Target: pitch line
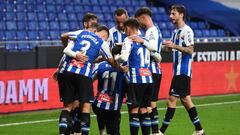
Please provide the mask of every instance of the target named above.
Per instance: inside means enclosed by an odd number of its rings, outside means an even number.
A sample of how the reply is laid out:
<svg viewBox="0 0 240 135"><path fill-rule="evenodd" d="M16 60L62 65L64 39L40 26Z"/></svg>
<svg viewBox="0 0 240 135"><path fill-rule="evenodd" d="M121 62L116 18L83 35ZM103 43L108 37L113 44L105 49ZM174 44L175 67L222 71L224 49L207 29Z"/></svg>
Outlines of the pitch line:
<svg viewBox="0 0 240 135"><path fill-rule="evenodd" d="M18 122L14 123L0 124L0 127L15 126L20 125L31 124L42 123L56 121L59 119L49 119L47 120L42 120L34 121ZM230 101L228 102L224 102L212 103L204 104L194 105L197 107L204 107L209 106L222 105L231 104L235 104L240 103L240 101ZM122 113L121 111L121 114L125 114L129 113L127 111L123 111ZM166 110L166 108L158 108L158 110ZM175 108L185 108L182 106L178 106ZM91 115L91 117L95 117L97 115Z"/></svg>

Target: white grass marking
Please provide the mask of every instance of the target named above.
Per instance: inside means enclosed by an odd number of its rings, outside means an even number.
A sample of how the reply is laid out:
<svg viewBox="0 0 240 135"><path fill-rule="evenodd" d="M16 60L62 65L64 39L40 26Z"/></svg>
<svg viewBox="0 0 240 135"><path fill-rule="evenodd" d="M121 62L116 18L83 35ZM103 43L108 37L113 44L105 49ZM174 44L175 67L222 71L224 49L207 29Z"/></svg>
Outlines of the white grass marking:
<svg viewBox="0 0 240 135"><path fill-rule="evenodd" d="M14 126L21 125L30 124L43 123L55 121L59 120L57 119L47 119L49 120L44 120L32 121L20 122L14 123L0 124L0 127ZM212 103L204 104L194 105L197 107L202 107L211 106L222 105L231 104L235 104L240 103L240 101L230 101L228 102L224 102ZM125 114L129 113L127 111L123 111L122 113L121 111L121 114ZM158 110L166 110L166 108L158 108ZM178 106L175 108L185 108L182 106ZM95 115L91 115L91 117L95 117Z"/></svg>

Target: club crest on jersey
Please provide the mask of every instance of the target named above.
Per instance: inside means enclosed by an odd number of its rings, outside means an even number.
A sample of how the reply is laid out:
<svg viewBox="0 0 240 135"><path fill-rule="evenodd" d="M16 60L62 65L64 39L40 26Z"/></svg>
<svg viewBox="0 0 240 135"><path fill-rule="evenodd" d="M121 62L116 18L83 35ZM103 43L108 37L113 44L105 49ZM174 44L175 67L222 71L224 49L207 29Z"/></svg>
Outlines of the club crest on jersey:
<svg viewBox="0 0 240 135"><path fill-rule="evenodd" d="M71 65L75 67L80 68L84 66L84 63L75 59L72 59L70 63Z"/></svg>
<svg viewBox="0 0 240 135"><path fill-rule="evenodd" d="M105 93L99 93L98 98L97 97L98 101L104 102L113 103L113 96L112 98L109 94Z"/></svg>
<svg viewBox="0 0 240 135"><path fill-rule="evenodd" d="M140 76L151 76L152 75L150 70L146 68L141 68L139 69L140 73Z"/></svg>

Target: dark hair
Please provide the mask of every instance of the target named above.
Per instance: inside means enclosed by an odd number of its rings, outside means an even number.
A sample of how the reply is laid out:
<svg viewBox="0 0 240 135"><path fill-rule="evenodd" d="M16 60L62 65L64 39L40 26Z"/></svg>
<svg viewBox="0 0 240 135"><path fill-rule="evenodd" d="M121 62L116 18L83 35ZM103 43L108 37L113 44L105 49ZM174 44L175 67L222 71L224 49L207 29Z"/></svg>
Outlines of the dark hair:
<svg viewBox="0 0 240 135"><path fill-rule="evenodd" d="M115 10L114 15L119 16L120 16L124 14L128 17L128 13L126 9L123 8L119 8Z"/></svg>
<svg viewBox="0 0 240 135"><path fill-rule="evenodd" d="M120 54L121 52L122 46L120 45L115 45L112 49L111 53L112 51L112 55Z"/></svg>
<svg viewBox="0 0 240 135"><path fill-rule="evenodd" d="M176 10L178 12L183 14L183 19L185 19L186 13L186 9L184 5L172 5L171 8L171 10Z"/></svg>
<svg viewBox="0 0 240 135"><path fill-rule="evenodd" d="M83 22L88 22L92 19L97 19L97 16L95 14L91 13L87 13L83 16L82 21L83 25L85 23Z"/></svg>
<svg viewBox="0 0 240 135"><path fill-rule="evenodd" d="M152 13L150 9L147 7L142 7L138 9L135 14L135 17L138 17L144 14L149 15L151 17L152 17Z"/></svg>
<svg viewBox="0 0 240 135"><path fill-rule="evenodd" d="M89 28L97 29L100 25L99 23L93 23Z"/></svg>
<svg viewBox="0 0 240 135"><path fill-rule="evenodd" d="M109 28L107 26L103 25L99 25L97 28L97 32L99 32L105 30L108 34L109 37Z"/></svg>
<svg viewBox="0 0 240 135"><path fill-rule="evenodd" d="M140 24L136 18L130 17L132 18L127 19L124 23L124 25L123 23L124 27L127 27L128 26L132 28L139 29L140 28Z"/></svg>

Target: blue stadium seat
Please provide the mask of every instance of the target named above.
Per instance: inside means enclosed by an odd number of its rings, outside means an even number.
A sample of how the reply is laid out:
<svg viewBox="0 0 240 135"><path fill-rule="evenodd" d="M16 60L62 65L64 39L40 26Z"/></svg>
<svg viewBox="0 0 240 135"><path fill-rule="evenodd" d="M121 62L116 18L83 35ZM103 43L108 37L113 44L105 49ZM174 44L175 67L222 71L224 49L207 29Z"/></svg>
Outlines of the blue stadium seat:
<svg viewBox="0 0 240 135"><path fill-rule="evenodd" d="M6 38L4 32L2 31L0 31L0 39L1 41L5 41Z"/></svg>
<svg viewBox="0 0 240 135"><path fill-rule="evenodd" d="M84 5L83 8L84 12L92 12L92 7L90 6Z"/></svg>
<svg viewBox="0 0 240 135"><path fill-rule="evenodd" d="M68 32L69 28L69 25L67 21L61 21L60 24L60 29L63 30L67 30Z"/></svg>
<svg viewBox="0 0 240 135"><path fill-rule="evenodd" d="M22 20L20 21L24 20L27 20L27 14L24 12L17 12L17 18L15 18L19 21Z"/></svg>
<svg viewBox="0 0 240 135"><path fill-rule="evenodd" d="M145 0L141 0L140 2L140 6L147 6L147 4Z"/></svg>
<svg viewBox="0 0 240 135"><path fill-rule="evenodd" d="M46 5L47 12L56 12L56 10L54 5Z"/></svg>
<svg viewBox="0 0 240 135"><path fill-rule="evenodd" d="M27 32L25 31L17 31L17 40L27 40L28 39Z"/></svg>
<svg viewBox="0 0 240 135"><path fill-rule="evenodd" d="M223 37L227 36L226 35L225 31L223 29L219 29L218 31L217 29L218 36Z"/></svg>
<svg viewBox="0 0 240 135"><path fill-rule="evenodd" d="M15 5L13 4L6 4L6 9L7 13L11 12L15 12L13 11L16 10Z"/></svg>
<svg viewBox="0 0 240 135"><path fill-rule="evenodd" d="M161 7L158 7L158 13L162 14L166 14L166 12L165 8Z"/></svg>
<svg viewBox="0 0 240 135"><path fill-rule="evenodd" d="M205 29L201 31L203 32L202 33L203 37L210 37L210 31L206 29Z"/></svg>
<svg viewBox="0 0 240 135"><path fill-rule="evenodd" d="M68 16L68 20L71 21L77 21L77 17L75 13L69 13Z"/></svg>
<svg viewBox="0 0 240 135"><path fill-rule="evenodd" d="M141 6L139 1L137 1L133 0L131 4L133 4L131 5L136 7L137 6Z"/></svg>
<svg viewBox="0 0 240 135"><path fill-rule="evenodd" d="M121 6L125 5L122 0L117 0L115 4L117 6Z"/></svg>
<svg viewBox="0 0 240 135"><path fill-rule="evenodd" d="M16 40L16 35L15 31L5 31L6 40L9 41Z"/></svg>
<svg viewBox="0 0 240 135"><path fill-rule="evenodd" d="M49 29L49 25L47 21L42 21L38 22L39 24L39 30L48 30Z"/></svg>
<svg viewBox="0 0 240 135"><path fill-rule="evenodd" d="M63 6L61 5L56 5L56 12L59 12L57 13L62 12L63 12Z"/></svg>
<svg viewBox="0 0 240 135"><path fill-rule="evenodd" d="M158 8L156 7L151 7L152 13L154 14L158 13Z"/></svg>
<svg viewBox="0 0 240 135"><path fill-rule="evenodd" d="M81 0L73 0L73 3L76 4L81 4Z"/></svg>
<svg viewBox="0 0 240 135"><path fill-rule="evenodd" d="M78 4L74 4L74 12L78 14L78 13L82 13L83 11L83 6Z"/></svg>
<svg viewBox="0 0 240 135"><path fill-rule="evenodd" d="M17 30L17 26L15 21L7 21L6 24L8 30Z"/></svg>
<svg viewBox="0 0 240 135"><path fill-rule="evenodd" d="M27 43L18 43L18 49L21 51L25 51L23 52L28 51L30 51L34 48L32 46Z"/></svg>
<svg viewBox="0 0 240 135"><path fill-rule="evenodd" d="M74 31L80 29L80 28L77 21L72 21L69 23L70 29L70 31Z"/></svg>
<svg viewBox="0 0 240 135"><path fill-rule="evenodd" d="M113 15L109 13L104 13L104 20L107 21L113 21Z"/></svg>
<svg viewBox="0 0 240 135"><path fill-rule="evenodd" d="M14 2L16 2L16 4L22 4L26 1L24 0L18 0Z"/></svg>
<svg viewBox="0 0 240 135"><path fill-rule="evenodd" d="M34 4L29 4L28 2L27 8L27 12L34 12L36 9L36 5ZM33 0L31 0L31 1L32 1Z"/></svg>
<svg viewBox="0 0 240 135"><path fill-rule="evenodd" d="M167 24L164 22L159 22L159 29L164 30L162 29L167 29Z"/></svg>
<svg viewBox="0 0 240 135"><path fill-rule="evenodd" d="M39 29L38 22L39 21L28 21L28 30L38 30Z"/></svg>
<svg viewBox="0 0 240 135"><path fill-rule="evenodd" d="M97 13L96 15L98 16L98 20L103 21L105 19L102 13Z"/></svg>
<svg viewBox="0 0 240 135"><path fill-rule="evenodd" d="M67 13L71 13L75 11L74 10L73 6L68 4L69 5L66 5L64 6L65 10Z"/></svg>
<svg viewBox="0 0 240 135"><path fill-rule="evenodd" d="M42 4L46 1L44 0L35 0L36 2L36 4Z"/></svg>
<svg viewBox="0 0 240 135"><path fill-rule="evenodd" d="M5 30L6 30L6 26L4 21L0 21L0 31Z"/></svg>
<svg viewBox="0 0 240 135"><path fill-rule="evenodd" d="M107 27L108 26L110 28L114 26L115 26L115 25L114 21L108 21Z"/></svg>
<svg viewBox="0 0 240 135"><path fill-rule="evenodd" d="M13 21L14 20L15 21L16 20L16 16L15 12L6 12L6 20Z"/></svg>
<svg viewBox="0 0 240 135"><path fill-rule="evenodd" d="M31 40L38 40L39 38L38 31L28 31L27 35L28 33L28 39Z"/></svg>
<svg viewBox="0 0 240 135"><path fill-rule="evenodd" d="M1 3L0 6L0 13L6 12L5 5Z"/></svg>
<svg viewBox="0 0 240 135"><path fill-rule="evenodd" d="M99 4L98 0L92 0L90 1L92 5L99 5L98 2Z"/></svg>
<svg viewBox="0 0 240 135"><path fill-rule="evenodd" d="M89 0L82 0L82 5L90 5L90 4Z"/></svg>
<svg viewBox="0 0 240 135"><path fill-rule="evenodd" d="M50 29L53 30L59 30L59 23L56 21L50 21Z"/></svg>
<svg viewBox="0 0 240 135"><path fill-rule="evenodd" d="M153 17L152 17L155 22L158 22L163 20L161 15L159 14L153 14Z"/></svg>
<svg viewBox="0 0 240 135"><path fill-rule="evenodd" d="M48 20L51 21L56 21L57 16L56 13L48 13Z"/></svg>
<svg viewBox="0 0 240 135"><path fill-rule="evenodd" d="M50 36L52 40L59 40L60 39L60 35L61 35L59 31L50 31Z"/></svg>
<svg viewBox="0 0 240 135"><path fill-rule="evenodd" d="M163 14L162 16L162 20L165 21L170 21L170 17L166 14Z"/></svg>
<svg viewBox="0 0 240 135"><path fill-rule="evenodd" d="M163 38L171 38L171 32L168 30L162 30L162 34Z"/></svg>
<svg viewBox="0 0 240 135"><path fill-rule="evenodd" d="M0 21L5 21L6 20L5 13L1 12L0 13Z"/></svg>
<svg viewBox="0 0 240 135"><path fill-rule="evenodd" d="M55 0L55 4L63 4L62 0Z"/></svg>
<svg viewBox="0 0 240 135"><path fill-rule="evenodd" d="M175 27L173 23L171 22L167 22L166 25L167 23L167 28L171 30L174 29L175 29Z"/></svg>
<svg viewBox="0 0 240 135"><path fill-rule="evenodd" d="M203 35L202 36L202 31L200 30L194 30L194 36L197 37L202 37Z"/></svg>
<svg viewBox="0 0 240 135"><path fill-rule="evenodd" d="M67 21L68 19L66 13L58 13L58 20L61 21Z"/></svg>
<svg viewBox="0 0 240 135"><path fill-rule="evenodd" d="M198 22L198 28L201 29L205 29L206 27L205 22Z"/></svg>
<svg viewBox="0 0 240 135"><path fill-rule="evenodd" d="M210 35L213 37L217 37L218 35L216 30L212 29L210 31Z"/></svg>
<svg viewBox="0 0 240 135"><path fill-rule="evenodd" d="M48 20L47 15L46 13L42 12L38 13L37 14L39 22L40 21L44 21Z"/></svg>
<svg viewBox="0 0 240 135"><path fill-rule="evenodd" d="M38 4L36 7L36 11L39 12L45 12L46 11L45 4L44 6L41 2L41 4Z"/></svg>
<svg viewBox="0 0 240 135"><path fill-rule="evenodd" d="M109 6L101 6L101 9L104 14L109 12L110 9Z"/></svg>
<svg viewBox="0 0 240 135"><path fill-rule="evenodd" d="M125 1L127 0L125 0L120 1L122 2L124 6L131 6L132 4L130 0ZM113 4L115 4L114 1Z"/></svg>
<svg viewBox="0 0 240 135"><path fill-rule="evenodd" d="M39 31L39 39L42 40L49 40L50 39L49 35L49 31Z"/></svg>
<svg viewBox="0 0 240 135"><path fill-rule="evenodd" d="M99 5L108 5L108 1L106 0L99 0Z"/></svg>
<svg viewBox="0 0 240 135"><path fill-rule="evenodd" d="M82 22L83 14L84 13L77 13L77 17L78 21Z"/></svg>
<svg viewBox="0 0 240 135"><path fill-rule="evenodd" d="M28 19L29 21L33 21L37 20L37 14L33 12L29 12L27 13Z"/></svg>
<svg viewBox="0 0 240 135"><path fill-rule="evenodd" d="M25 21L19 21L18 20L17 25L18 30L25 30L27 27L27 22Z"/></svg>
<svg viewBox="0 0 240 135"><path fill-rule="evenodd" d="M117 6L113 6L115 5L111 6L110 5L110 9L109 13L113 13L117 8Z"/></svg>
<svg viewBox="0 0 240 135"><path fill-rule="evenodd" d="M13 52L17 52L18 51L18 47L17 44L9 43L7 43L5 48L6 48L7 51Z"/></svg>
<svg viewBox="0 0 240 135"><path fill-rule="evenodd" d="M102 11L100 7L101 6L93 6L93 12L96 13L101 13Z"/></svg>
<svg viewBox="0 0 240 135"><path fill-rule="evenodd" d="M189 24L192 29L198 29L198 25L197 22L190 22L190 24Z"/></svg>

